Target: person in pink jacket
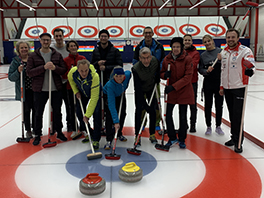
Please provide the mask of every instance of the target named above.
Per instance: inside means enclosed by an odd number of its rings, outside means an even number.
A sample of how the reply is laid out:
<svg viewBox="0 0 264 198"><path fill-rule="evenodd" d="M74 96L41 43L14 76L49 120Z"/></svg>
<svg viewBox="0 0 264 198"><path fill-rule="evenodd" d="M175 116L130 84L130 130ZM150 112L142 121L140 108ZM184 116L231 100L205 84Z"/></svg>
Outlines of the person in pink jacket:
<svg viewBox="0 0 264 198"><path fill-rule="evenodd" d="M195 134L196 130L197 110L197 92L198 82L197 84L198 78L198 66L200 59L200 55L196 48L193 44L192 35L188 34L185 34L183 38L183 42L185 51L192 57L193 70L192 83L193 88L194 92L194 96L195 104L191 105L189 105L190 107L190 126L191 124L190 132Z"/></svg>
<svg viewBox="0 0 264 198"><path fill-rule="evenodd" d="M168 96L166 114L166 122L169 140L166 146L171 146L174 144L179 142L180 148L186 148L185 141L187 134L187 104L194 104L194 94L191 81L193 73L192 62L192 58L188 55L184 49L183 38L179 37L174 37L170 43L172 50L164 59L160 73L160 77L163 79L169 78L169 84L165 88L165 92ZM174 127L174 123L172 114L175 104L179 104L179 126L178 139ZM168 71L168 64L170 64L170 71Z"/></svg>

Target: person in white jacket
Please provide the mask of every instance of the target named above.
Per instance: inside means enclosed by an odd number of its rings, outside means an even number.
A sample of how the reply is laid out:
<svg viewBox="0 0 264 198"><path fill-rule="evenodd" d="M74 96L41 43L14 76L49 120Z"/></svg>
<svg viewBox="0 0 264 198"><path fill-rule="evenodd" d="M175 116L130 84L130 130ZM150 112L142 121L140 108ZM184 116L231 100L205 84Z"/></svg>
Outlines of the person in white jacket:
<svg viewBox="0 0 264 198"><path fill-rule="evenodd" d="M245 93L245 89L248 84L249 78L254 74L255 62L253 54L251 50L247 47L243 45L239 42L239 33L236 29L230 28L226 33L226 41L227 45L218 57L221 61L221 76L220 95L225 95L225 99L227 104L230 119L231 127L231 139L224 144L227 146L235 146L234 151L240 153L244 150L242 149L243 135L243 129L242 132L241 145L242 146L238 147L239 141L240 128L242 119L242 115L244 100L246 96Z"/></svg>

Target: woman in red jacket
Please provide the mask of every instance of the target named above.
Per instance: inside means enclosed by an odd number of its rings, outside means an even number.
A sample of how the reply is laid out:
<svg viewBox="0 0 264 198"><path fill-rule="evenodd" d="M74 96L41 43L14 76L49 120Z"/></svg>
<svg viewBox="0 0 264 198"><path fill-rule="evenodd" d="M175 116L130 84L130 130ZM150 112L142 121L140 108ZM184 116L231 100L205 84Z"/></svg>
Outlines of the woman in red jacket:
<svg viewBox="0 0 264 198"><path fill-rule="evenodd" d="M78 54L77 52L79 48L79 47L78 43L74 40L69 40L71 41L67 42L66 47L67 51L69 51L69 56L63 59L67 68L67 71L63 77L64 79L68 79L67 78L68 73L73 66L76 66L78 61L83 59L87 59L83 56ZM74 105L73 92L69 82L67 82L67 92L69 100L69 104L65 106L68 108L69 108L71 124L73 131L73 132L71 135L71 137L76 137L78 133L78 129L76 129L75 120L75 109ZM80 129L80 131L84 130L86 129Z"/></svg>
<svg viewBox="0 0 264 198"><path fill-rule="evenodd" d="M198 77L198 66L200 59L200 55L198 51L196 49L194 45L193 47L192 35L188 34L185 34L183 38L183 42L185 51L192 57L193 71L192 81L192 85L194 92L194 96L195 104L191 105L189 105L190 107L190 126L191 124L190 132L192 133L196 132L196 128L197 112L197 91L198 83L197 85Z"/></svg>
<svg viewBox="0 0 264 198"><path fill-rule="evenodd" d="M162 64L162 68L159 76L163 79L169 78L169 84L165 88L165 92L168 96L166 114L166 122L169 139L167 146L171 146L179 141L180 148L186 148L185 141L187 134L187 104L194 104L194 95L192 86L191 81L193 72L192 63L192 58L188 55L184 49L183 40L181 37L174 37L170 43L172 50L164 59ZM178 139L174 127L173 115L172 115L175 104L179 104L179 126ZM168 64L170 64L170 71L168 71Z"/></svg>

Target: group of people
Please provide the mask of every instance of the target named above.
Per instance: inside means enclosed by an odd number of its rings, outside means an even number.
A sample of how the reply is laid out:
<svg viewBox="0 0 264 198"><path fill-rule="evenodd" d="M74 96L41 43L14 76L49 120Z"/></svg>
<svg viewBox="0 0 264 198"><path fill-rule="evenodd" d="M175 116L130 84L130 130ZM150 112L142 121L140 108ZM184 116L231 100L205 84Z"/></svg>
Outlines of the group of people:
<svg viewBox="0 0 264 198"><path fill-rule="evenodd" d="M71 40L64 44L63 30L55 28L53 35L56 43L51 45L51 36L48 32L40 35L41 47L29 54L30 45L25 41L19 41L16 45L18 56L13 59L8 74L9 79L16 82L16 99L20 99L20 72L24 73L24 109L26 136L32 138L34 132L35 138L32 145L38 145L41 140L43 116L45 105L48 99L48 92L51 88L51 101L53 117L53 126L52 134L57 133L57 138L63 141L68 141L62 132L62 116L61 111L62 101L64 101L66 112L67 131L72 132L71 137L80 137L83 133L85 137L82 142L93 141L93 148L98 150L102 127L106 130L106 142L104 149L111 149L114 136L116 132L120 141L127 141L127 138L123 136L122 131L126 115L126 99L125 92L128 87L131 76L131 71L124 71L122 58L120 53L109 40L110 34L105 28L99 32L99 42L92 55L91 63L83 56L78 54L78 44L75 40ZM228 107L231 125L231 139L224 145L229 146L235 145L235 152L242 152L243 137L239 138L240 131L245 89L248 83L248 77L254 75L254 58L250 49L239 42L239 31L230 28L226 33L227 46L222 50L215 46L213 38L209 35L205 35L202 40L207 50L200 55L194 46L191 35L187 34L183 37L175 37L170 41L171 51L166 57L162 44L153 38L154 33L151 27L145 27L143 33L144 38L135 48L132 71L134 84L135 106L135 131L136 141L141 128L145 113L149 113L149 139L151 143L157 143L154 131L160 131L160 114L157 101L160 96L160 79L168 80L163 93L167 94L166 117L166 127L169 139L167 146L179 143L180 148L186 148L185 140L187 136L187 131L189 127L187 119L187 109L190 105L190 133L196 133L198 72L204 76L203 86L206 128L205 134L209 136L212 132L211 121L211 111L214 97L216 116L216 125L215 132L221 135L225 134L221 128L223 101L224 95ZM179 115L179 129L175 131L173 116L173 108L178 103ZM92 135L92 140L89 139L86 133L85 123L89 125L89 131ZM83 116L79 101L83 102L82 106L87 107ZM93 130L89 124L89 119L93 115ZM51 86L48 81L50 72L52 80ZM79 131L76 123L79 119ZM140 138L137 145L141 145ZM32 110L32 119L29 117ZM31 128L31 124L32 120L33 132Z"/></svg>

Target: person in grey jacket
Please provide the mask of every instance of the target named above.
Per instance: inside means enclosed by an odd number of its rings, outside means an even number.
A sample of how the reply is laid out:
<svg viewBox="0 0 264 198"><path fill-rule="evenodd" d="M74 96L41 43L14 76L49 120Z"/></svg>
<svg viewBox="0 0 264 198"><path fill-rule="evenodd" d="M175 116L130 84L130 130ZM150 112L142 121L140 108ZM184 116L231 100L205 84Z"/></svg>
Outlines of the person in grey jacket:
<svg viewBox="0 0 264 198"><path fill-rule="evenodd" d="M23 72L23 94L22 92L23 98L23 106L24 112L22 112L24 117L24 124L26 132L26 137L28 138L32 138L31 122L33 126L35 112L33 104L34 104L34 100L32 86L32 78L29 77L26 73L27 62L30 51L30 46L29 42L25 41L18 41L16 44L16 48L17 56L13 58L13 59L9 68L8 75L8 79L13 82L15 82L15 99L20 101L21 99L21 80L20 75L21 77L21 72ZM30 119L30 115L32 111L32 119Z"/></svg>

